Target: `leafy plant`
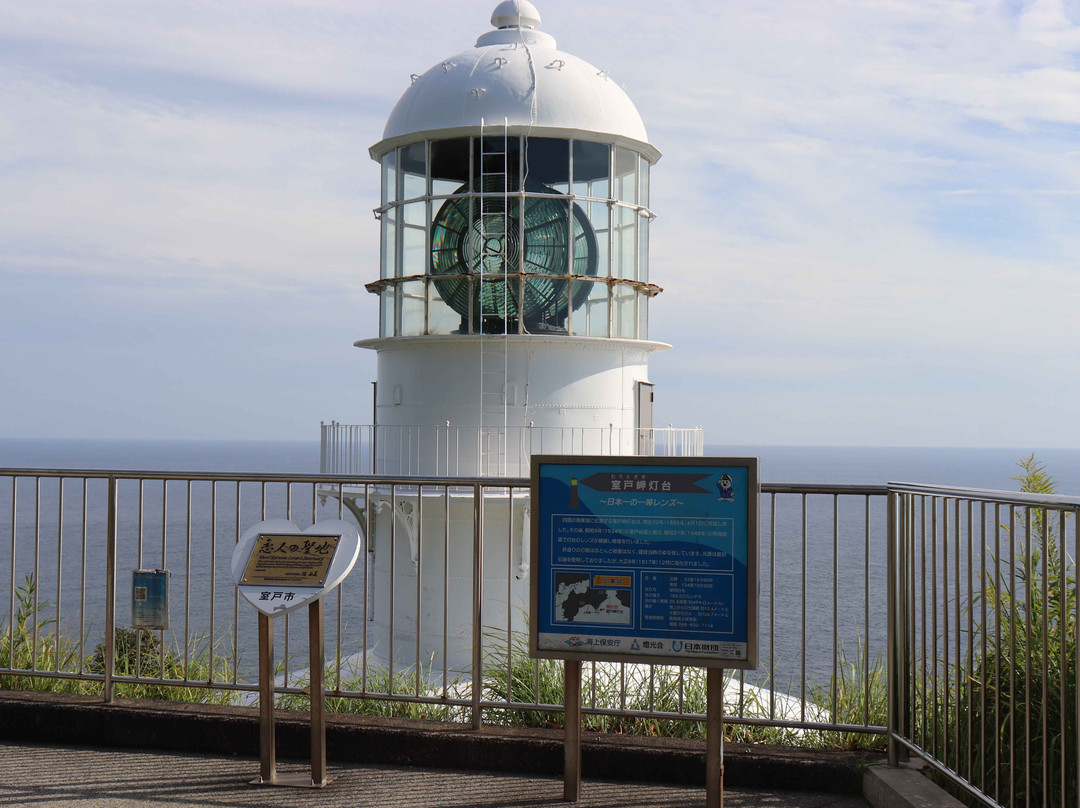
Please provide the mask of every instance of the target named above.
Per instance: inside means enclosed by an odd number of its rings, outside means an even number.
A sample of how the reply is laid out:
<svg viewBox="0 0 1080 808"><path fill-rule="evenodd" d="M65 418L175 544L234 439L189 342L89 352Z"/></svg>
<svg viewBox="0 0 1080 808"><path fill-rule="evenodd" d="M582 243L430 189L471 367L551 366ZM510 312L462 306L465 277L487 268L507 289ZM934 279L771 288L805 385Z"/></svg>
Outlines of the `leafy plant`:
<svg viewBox="0 0 1080 808"><path fill-rule="evenodd" d="M22 585L15 588L16 609L0 635L0 668L27 671L78 673L80 669L79 643L60 633L56 616L51 616L52 604L38 600L36 580L28 574ZM83 683L73 679L17 674L0 674L0 688L48 692L80 692Z"/></svg>

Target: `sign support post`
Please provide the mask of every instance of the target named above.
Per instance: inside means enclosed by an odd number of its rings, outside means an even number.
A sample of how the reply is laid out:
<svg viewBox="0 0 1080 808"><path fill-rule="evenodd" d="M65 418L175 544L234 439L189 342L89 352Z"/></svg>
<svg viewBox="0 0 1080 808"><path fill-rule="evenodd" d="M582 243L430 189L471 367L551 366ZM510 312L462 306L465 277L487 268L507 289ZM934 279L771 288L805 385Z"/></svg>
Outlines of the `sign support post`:
<svg viewBox="0 0 1080 808"><path fill-rule="evenodd" d="M707 716L706 761L706 808L723 808L724 780L723 745L723 668L708 668L706 674Z"/></svg>
<svg viewBox="0 0 1080 808"><path fill-rule="evenodd" d="M324 596L341 583L351 570L359 554L359 534L354 526L340 520L320 522L303 532L293 523L283 520L264 520L247 531L233 550L232 571L240 594L258 609L260 734L260 776L251 784L319 788L328 784L326 764ZM308 612L309 646L310 775L300 772L279 774L276 770L274 711L274 641L273 618L306 606Z"/></svg>
<svg viewBox="0 0 1080 808"><path fill-rule="evenodd" d="M274 643L272 618L264 613L259 613L259 667L260 737L260 777L251 784L320 788L329 782L326 775L324 652L323 602L321 598L308 604L309 627L310 701L310 776L299 773L277 773L274 715Z"/></svg>
<svg viewBox="0 0 1080 808"><path fill-rule="evenodd" d="M311 782L313 787L323 787L328 781L326 775L325 710L324 666L324 615L323 598L309 603L309 649L310 679L309 696L310 706Z"/></svg>
<svg viewBox="0 0 1080 808"><path fill-rule="evenodd" d="M581 700L581 662L576 660L565 660L564 665L564 789L563 800L567 802L577 802L580 797L581 773L581 725L582 721Z"/></svg>
<svg viewBox="0 0 1080 808"><path fill-rule="evenodd" d="M260 779L251 782L256 784L276 782L276 748L274 718L274 692L273 673L274 641L272 619L261 611L258 616L259 656L259 696L260 718Z"/></svg>

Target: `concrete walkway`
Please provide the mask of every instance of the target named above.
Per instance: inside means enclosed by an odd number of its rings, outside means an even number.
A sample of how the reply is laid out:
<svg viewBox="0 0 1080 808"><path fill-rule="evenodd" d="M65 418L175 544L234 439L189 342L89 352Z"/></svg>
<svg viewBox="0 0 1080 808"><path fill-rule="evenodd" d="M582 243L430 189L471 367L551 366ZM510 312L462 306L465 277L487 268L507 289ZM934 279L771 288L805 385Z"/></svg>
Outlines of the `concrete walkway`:
<svg viewBox="0 0 1080 808"><path fill-rule="evenodd" d="M251 786L248 782L258 774L258 760L159 752L96 749L0 741L0 806L39 808L49 806L109 808L180 807L211 808L218 806L356 808L362 806L524 808L561 808L562 779L471 771L342 764L330 764L331 783L322 790ZM582 800L576 805L597 808L681 808L704 805L704 788L587 780L582 785ZM861 797L804 792L727 789L724 804L729 808L760 806L802 808L868 808ZM287 762L278 766L279 771L306 771L303 765Z"/></svg>

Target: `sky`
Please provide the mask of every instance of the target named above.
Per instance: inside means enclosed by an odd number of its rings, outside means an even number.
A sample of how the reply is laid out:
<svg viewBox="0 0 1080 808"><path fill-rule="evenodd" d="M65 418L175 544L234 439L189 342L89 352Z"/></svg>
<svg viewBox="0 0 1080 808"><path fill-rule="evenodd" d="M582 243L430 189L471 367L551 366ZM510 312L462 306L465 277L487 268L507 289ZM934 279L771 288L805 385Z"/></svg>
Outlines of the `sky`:
<svg viewBox="0 0 1080 808"><path fill-rule="evenodd" d="M651 280L665 289L650 305L650 338L674 346L650 360L658 425L703 426L709 444L1080 447L1080 0L742 0L738 2L537 0L545 29L565 50L607 71L633 99L662 158L652 171ZM0 437L316 440L320 420L369 423L375 355L351 344L377 334L376 298L363 288L378 275L379 168L367 155L411 75L469 47L487 29L495 0L395 3L360 0L47 0L0 0Z"/></svg>

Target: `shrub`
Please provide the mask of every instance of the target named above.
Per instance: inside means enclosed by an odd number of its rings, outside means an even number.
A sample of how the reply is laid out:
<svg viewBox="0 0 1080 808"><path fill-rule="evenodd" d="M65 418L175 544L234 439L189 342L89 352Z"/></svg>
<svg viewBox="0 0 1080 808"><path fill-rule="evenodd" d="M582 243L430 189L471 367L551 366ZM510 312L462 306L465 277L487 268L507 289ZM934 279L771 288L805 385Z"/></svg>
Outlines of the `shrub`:
<svg viewBox="0 0 1080 808"><path fill-rule="evenodd" d="M971 640L976 650L973 669L959 672L958 721L945 714L938 716L939 732L950 732L961 767L978 787L1004 805L1022 801L1029 795L1042 805L1044 788L1047 808L1065 808L1070 796L1077 794L1077 675L1076 574L1075 561L1063 556L1058 526L1042 509L1019 509L1013 524L1003 526L1008 536L1007 558L992 559L1006 569L1014 565L1015 574L988 572L984 587L989 625L978 628ZM1033 455L1018 462L1023 473L1015 477L1024 493L1055 494L1056 484Z"/></svg>
<svg viewBox="0 0 1080 808"><path fill-rule="evenodd" d="M118 627L114 634L114 676L156 680L151 682L119 682L114 684L114 693L117 697L140 698L201 703L229 704L238 701L234 691L185 685L184 681L205 682L228 682L231 677L231 655L211 646L208 638L198 637L191 638L187 649L186 670L184 652L161 642L157 633L144 629ZM97 645L87 661L87 668L91 673L105 674L105 645L103 641Z"/></svg>

